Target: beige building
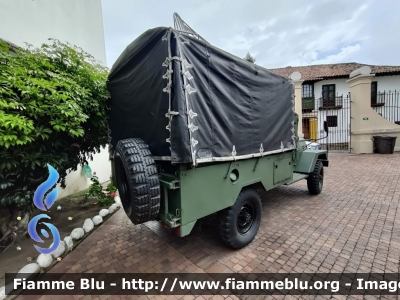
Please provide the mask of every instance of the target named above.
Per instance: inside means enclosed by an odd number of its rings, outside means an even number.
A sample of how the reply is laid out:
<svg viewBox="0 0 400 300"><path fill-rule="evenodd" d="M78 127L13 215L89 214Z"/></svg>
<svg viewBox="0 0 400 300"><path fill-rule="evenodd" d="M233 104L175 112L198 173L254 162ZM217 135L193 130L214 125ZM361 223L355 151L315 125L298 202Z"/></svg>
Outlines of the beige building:
<svg viewBox="0 0 400 300"><path fill-rule="evenodd" d="M351 137L351 133L350 129L352 112L351 107L350 86L348 81L351 73L359 68L367 65L356 63L342 63L338 64L316 65L272 69L270 70L281 75L289 77L293 72L297 72L301 73L301 104L303 120L302 123L302 130L305 138L310 139L318 139L318 142L334 150L350 150ZM400 66L369 66L373 75L371 80L370 89L370 108L389 121L396 124L400 122ZM328 123L329 129L329 136L324 139L325 133L323 127L324 120Z"/></svg>

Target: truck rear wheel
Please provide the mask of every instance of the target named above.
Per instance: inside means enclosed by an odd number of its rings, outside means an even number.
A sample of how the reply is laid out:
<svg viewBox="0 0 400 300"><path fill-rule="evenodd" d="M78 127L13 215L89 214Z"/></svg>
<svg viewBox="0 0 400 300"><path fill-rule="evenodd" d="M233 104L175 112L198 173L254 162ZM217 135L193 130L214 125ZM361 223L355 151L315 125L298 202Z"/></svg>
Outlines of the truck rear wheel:
<svg viewBox="0 0 400 300"><path fill-rule="evenodd" d="M262 206L260 197L254 189L243 189L239 195L234 205L224 210L219 213L219 236L225 244L235 249L239 249L244 247L253 241L258 231L261 219L261 214Z"/></svg>
<svg viewBox="0 0 400 300"><path fill-rule="evenodd" d="M309 174L309 176L307 179L307 186L310 194L315 195L317 195L321 193L323 187L324 171L322 162L319 160L316 161L315 167L313 172Z"/></svg>
<svg viewBox="0 0 400 300"><path fill-rule="evenodd" d="M159 212L160 206L160 186L157 169L153 158L147 144L142 140L138 138L132 138L119 141L115 149L114 162L117 185L123 207L127 215L134 224L140 224L155 219Z"/></svg>

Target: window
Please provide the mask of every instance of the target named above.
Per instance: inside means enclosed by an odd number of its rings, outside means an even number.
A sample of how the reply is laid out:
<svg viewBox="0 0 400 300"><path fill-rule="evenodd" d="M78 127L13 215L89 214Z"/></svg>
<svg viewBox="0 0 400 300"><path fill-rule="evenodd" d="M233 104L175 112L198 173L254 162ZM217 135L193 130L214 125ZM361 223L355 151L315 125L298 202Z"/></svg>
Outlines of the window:
<svg viewBox="0 0 400 300"><path fill-rule="evenodd" d="M328 126L329 127L337 127L337 116L327 116L326 119Z"/></svg>
<svg viewBox="0 0 400 300"><path fill-rule="evenodd" d="M313 110L314 108L314 101L315 103L314 96L314 87L313 83L309 84L303 84L302 87L302 109L304 112L308 112Z"/></svg>
<svg viewBox="0 0 400 300"><path fill-rule="evenodd" d="M303 84L302 87L302 98L313 98L314 96L313 84Z"/></svg>
<svg viewBox="0 0 400 300"><path fill-rule="evenodd" d="M375 81L376 82L371 82L371 105L377 104L377 82Z"/></svg>
<svg viewBox="0 0 400 300"><path fill-rule="evenodd" d="M322 85L322 95L323 107L332 107L336 106L336 99L335 84L332 84L328 85Z"/></svg>

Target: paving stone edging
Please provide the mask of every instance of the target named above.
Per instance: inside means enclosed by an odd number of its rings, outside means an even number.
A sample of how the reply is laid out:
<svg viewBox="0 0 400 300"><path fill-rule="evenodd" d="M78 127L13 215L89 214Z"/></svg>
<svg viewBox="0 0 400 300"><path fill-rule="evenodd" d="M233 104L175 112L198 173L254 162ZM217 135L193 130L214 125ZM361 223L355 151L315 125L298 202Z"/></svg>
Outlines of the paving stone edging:
<svg viewBox="0 0 400 300"><path fill-rule="evenodd" d="M34 263L30 263L21 268L18 273L25 274L24 278L29 279L36 277L41 273L45 273L59 261L58 259L72 251L83 239L90 235L90 233L94 231L95 227L100 225L104 222L103 218L109 217L117 211L122 206L120 197L116 196L114 199L114 203L107 209L101 209L98 214L91 219L87 218L84 222L82 227L73 229L70 234L63 239L57 249L50 254L40 254ZM0 286L0 300L6 299L8 295L5 295L5 286ZM16 298L16 294L14 297L10 294L11 299Z"/></svg>

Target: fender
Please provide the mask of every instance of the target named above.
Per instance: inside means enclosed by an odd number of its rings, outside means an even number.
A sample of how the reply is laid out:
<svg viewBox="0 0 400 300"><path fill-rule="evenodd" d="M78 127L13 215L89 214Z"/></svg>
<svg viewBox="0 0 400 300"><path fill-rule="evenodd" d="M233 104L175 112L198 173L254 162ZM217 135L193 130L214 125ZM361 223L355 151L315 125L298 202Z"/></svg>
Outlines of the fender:
<svg viewBox="0 0 400 300"><path fill-rule="evenodd" d="M297 159L296 165L294 171L298 173L308 174L312 172L314 170L317 160L321 160L323 164L323 166L328 167L329 164L327 151L325 150L310 150L308 149L301 152Z"/></svg>

